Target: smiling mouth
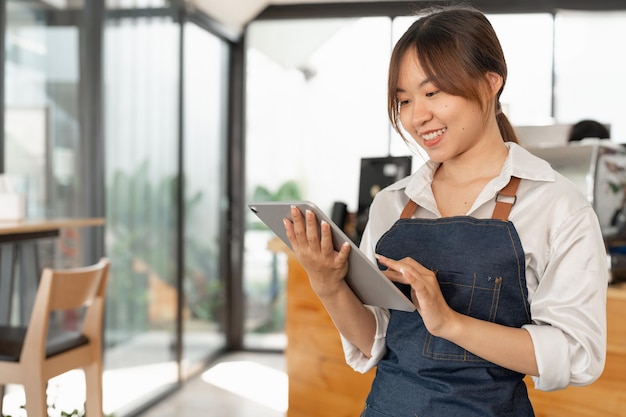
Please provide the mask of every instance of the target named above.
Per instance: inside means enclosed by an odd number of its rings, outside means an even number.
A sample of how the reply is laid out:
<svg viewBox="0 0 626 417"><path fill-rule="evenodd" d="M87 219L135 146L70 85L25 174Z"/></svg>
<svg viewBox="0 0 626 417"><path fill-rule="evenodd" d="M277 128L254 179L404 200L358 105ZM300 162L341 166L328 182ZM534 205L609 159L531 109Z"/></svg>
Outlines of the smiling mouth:
<svg viewBox="0 0 626 417"><path fill-rule="evenodd" d="M427 141L431 141L437 138L443 134L447 131L447 128L444 127L444 128L434 131L424 135L420 135L423 140Z"/></svg>

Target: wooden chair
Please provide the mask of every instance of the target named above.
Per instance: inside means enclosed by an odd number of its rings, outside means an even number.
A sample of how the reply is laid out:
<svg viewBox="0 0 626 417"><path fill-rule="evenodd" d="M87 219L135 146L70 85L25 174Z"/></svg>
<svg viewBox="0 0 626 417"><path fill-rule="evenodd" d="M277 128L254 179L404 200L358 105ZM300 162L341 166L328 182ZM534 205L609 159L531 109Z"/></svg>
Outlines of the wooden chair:
<svg viewBox="0 0 626 417"><path fill-rule="evenodd" d="M47 417L47 406L46 389L48 380L70 370L81 368L85 371L86 387L86 415L90 417L103 417L102 398L102 327L105 302L105 294L110 262L103 257L97 264L85 267L66 269L44 269L41 277L28 327L0 327L0 386L8 383L24 385L26 402L25 406L28 417ZM75 330L52 330L50 323L51 312L76 310L84 307L84 314L81 325Z"/></svg>

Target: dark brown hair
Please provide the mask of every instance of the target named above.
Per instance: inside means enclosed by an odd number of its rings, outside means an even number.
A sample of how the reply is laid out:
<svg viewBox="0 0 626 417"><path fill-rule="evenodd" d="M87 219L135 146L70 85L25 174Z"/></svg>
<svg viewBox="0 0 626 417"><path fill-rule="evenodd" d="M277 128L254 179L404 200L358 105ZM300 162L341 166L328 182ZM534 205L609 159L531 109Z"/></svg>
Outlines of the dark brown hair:
<svg viewBox="0 0 626 417"><path fill-rule="evenodd" d="M396 95L401 60L409 52L415 52L420 65L426 74L440 90L478 103L483 112L485 104L482 99L482 92L486 86L486 74L490 72L500 75L503 81L502 86L496 96L494 107L500 132L505 142L518 142L516 134L507 117L503 114L499 100L507 78L507 67L501 46L493 27L483 13L470 7L455 6L446 8L432 9L425 15L412 24L396 44L391 56L388 83L388 110L390 121L398 133L403 136L400 127L399 111Z"/></svg>
<svg viewBox="0 0 626 417"><path fill-rule="evenodd" d="M584 119L574 124L571 128L569 132L568 138L568 142L579 141L586 138L593 138L606 139L610 137L610 133L608 128L604 125L597 121L588 119Z"/></svg>

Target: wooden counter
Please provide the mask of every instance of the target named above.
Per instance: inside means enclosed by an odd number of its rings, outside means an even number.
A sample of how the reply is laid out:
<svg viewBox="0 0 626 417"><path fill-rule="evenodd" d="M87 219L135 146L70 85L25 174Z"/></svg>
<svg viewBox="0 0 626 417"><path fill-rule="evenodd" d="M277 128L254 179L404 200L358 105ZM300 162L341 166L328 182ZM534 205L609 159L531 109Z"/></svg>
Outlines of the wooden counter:
<svg viewBox="0 0 626 417"><path fill-rule="evenodd" d="M53 219L33 219L4 221L0 221L0 236L10 239L21 238L25 235L48 232L58 232L60 229L74 227L103 226L105 222L104 218L55 218Z"/></svg>
<svg viewBox="0 0 626 417"><path fill-rule="evenodd" d="M588 386L582 387L569 387L563 390L551 392L544 392L533 389L533 382L527 377L527 383L530 397L535 409L536 417L626 417L626 288L609 287L607 297L607 357L604 372L596 382Z"/></svg>
<svg viewBox="0 0 626 417"><path fill-rule="evenodd" d="M363 374L353 371L345 362L338 333L321 303L311 289L306 273L292 254L288 251L288 264L286 330L288 341L286 352L286 363L289 380L289 405L287 417L359 417L376 370ZM604 373L594 384L584 387L571 387L557 392L546 392L535 390L531 378L526 379L530 397L535 409L536 417L626 417L626 288L609 288L607 304L608 338L607 360Z"/></svg>
<svg viewBox="0 0 626 417"><path fill-rule="evenodd" d="M338 332L320 301L310 287L308 276L294 256L290 254L288 258L288 267L286 311L286 331L288 339L286 351L286 365L289 381L288 395L289 405L287 417L359 417L374 376L374 370L364 374L353 371L345 361Z"/></svg>

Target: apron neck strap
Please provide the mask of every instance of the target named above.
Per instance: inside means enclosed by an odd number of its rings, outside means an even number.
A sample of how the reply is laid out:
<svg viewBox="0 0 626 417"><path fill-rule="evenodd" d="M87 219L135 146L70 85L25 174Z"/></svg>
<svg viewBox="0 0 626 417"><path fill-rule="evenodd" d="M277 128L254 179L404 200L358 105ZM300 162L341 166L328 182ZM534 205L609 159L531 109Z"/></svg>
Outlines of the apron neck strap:
<svg viewBox="0 0 626 417"><path fill-rule="evenodd" d="M402 219L406 219L411 218L413 214L416 210L418 206L417 202L416 204L412 199L409 199L402 212L400 218Z"/></svg>
<svg viewBox="0 0 626 417"><path fill-rule="evenodd" d="M507 221L511 210L516 201L516 194L520 179L519 177L511 177L509 183L501 190L496 194L496 205L493 212L492 219ZM413 200L409 199L400 216L401 219L411 218L418 206Z"/></svg>
<svg viewBox="0 0 626 417"><path fill-rule="evenodd" d="M511 210L516 201L516 192L521 178L512 176L509 182L500 192L496 194L496 205L491 218L507 221Z"/></svg>

